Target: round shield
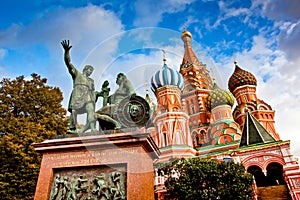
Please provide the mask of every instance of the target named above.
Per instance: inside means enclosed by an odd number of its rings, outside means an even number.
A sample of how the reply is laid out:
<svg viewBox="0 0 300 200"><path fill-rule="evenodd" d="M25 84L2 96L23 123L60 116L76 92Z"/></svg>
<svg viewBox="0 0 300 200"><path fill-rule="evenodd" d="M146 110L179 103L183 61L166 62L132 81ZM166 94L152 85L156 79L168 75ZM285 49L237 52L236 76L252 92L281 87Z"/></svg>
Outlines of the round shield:
<svg viewBox="0 0 300 200"><path fill-rule="evenodd" d="M117 107L116 111L114 114L114 119L115 119L121 123L124 127L133 127L138 126L140 127L145 126L150 117L150 113L149 112L150 108L149 105L145 99L139 96L133 95L127 97L121 101Z"/></svg>

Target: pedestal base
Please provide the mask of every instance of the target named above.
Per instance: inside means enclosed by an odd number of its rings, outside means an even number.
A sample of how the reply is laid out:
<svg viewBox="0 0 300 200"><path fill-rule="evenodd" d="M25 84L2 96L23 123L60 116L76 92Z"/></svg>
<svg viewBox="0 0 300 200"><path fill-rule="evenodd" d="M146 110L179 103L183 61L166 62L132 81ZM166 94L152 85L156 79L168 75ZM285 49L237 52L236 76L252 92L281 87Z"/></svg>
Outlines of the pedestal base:
<svg viewBox="0 0 300 200"><path fill-rule="evenodd" d="M64 199L70 198L81 199L109 199L117 198L121 199L154 200L154 181L153 160L158 158L159 154L158 148L148 133L119 133L116 134L78 137L48 140L41 143L32 144L37 151L43 154L42 162L35 195L35 200Z"/></svg>

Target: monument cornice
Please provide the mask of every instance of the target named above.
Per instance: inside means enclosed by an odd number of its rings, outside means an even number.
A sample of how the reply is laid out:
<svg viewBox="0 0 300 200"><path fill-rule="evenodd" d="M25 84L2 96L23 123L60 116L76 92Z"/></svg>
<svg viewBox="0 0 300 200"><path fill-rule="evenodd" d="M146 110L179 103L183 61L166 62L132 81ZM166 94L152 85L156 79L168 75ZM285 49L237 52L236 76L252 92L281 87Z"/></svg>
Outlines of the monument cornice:
<svg viewBox="0 0 300 200"><path fill-rule="evenodd" d="M160 154L159 148L157 146L149 133L133 132L123 133L108 134L94 135L84 136L84 133L82 136L63 138L48 140L44 141L40 143L33 143L32 145L36 151L41 152L48 151L60 151L65 149L72 150L70 149L94 148L114 148L117 146L123 147L128 145L141 146L150 153L152 159L157 159Z"/></svg>

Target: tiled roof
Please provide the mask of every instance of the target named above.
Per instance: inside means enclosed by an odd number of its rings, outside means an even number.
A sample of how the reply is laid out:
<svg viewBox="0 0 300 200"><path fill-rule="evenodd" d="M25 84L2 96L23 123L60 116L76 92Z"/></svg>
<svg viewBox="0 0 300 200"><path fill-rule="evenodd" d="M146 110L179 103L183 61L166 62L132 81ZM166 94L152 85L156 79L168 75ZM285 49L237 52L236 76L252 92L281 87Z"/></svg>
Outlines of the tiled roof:
<svg viewBox="0 0 300 200"><path fill-rule="evenodd" d="M274 142L275 140L270 134L258 120L254 119L256 118L249 113L251 112L246 112L246 116L244 124L244 129L243 127L242 135L240 143L240 147L244 146L253 145L251 144L261 143Z"/></svg>

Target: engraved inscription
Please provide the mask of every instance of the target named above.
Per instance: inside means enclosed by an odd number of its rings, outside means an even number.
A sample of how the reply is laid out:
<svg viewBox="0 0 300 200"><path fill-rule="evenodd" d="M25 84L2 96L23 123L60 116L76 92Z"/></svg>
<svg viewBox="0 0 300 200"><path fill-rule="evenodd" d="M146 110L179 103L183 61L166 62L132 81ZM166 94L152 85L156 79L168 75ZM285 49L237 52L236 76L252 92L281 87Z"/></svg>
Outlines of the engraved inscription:
<svg viewBox="0 0 300 200"><path fill-rule="evenodd" d="M102 164L108 162L110 158L114 158L114 162L123 162L126 155L129 156L138 152L137 151L136 149L131 148L129 149L124 150L102 151L90 151L78 154L74 153L75 154L69 154L71 153L66 154L60 153L61 154L49 155L45 156L44 160L54 167L74 166L91 165L97 165Z"/></svg>

